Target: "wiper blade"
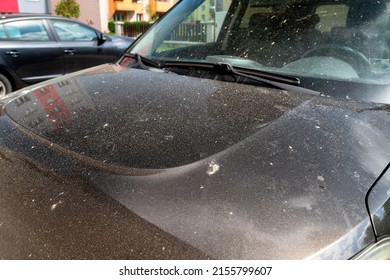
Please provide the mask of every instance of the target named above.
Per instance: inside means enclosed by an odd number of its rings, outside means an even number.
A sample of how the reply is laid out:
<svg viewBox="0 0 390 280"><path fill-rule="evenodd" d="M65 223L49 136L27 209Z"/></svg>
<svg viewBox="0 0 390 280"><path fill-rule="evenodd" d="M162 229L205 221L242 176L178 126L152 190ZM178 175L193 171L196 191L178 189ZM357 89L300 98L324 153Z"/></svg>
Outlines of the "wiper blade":
<svg viewBox="0 0 390 280"><path fill-rule="evenodd" d="M271 80L263 76L262 78L263 72L259 75L247 74L234 68L231 64L227 63L217 63L213 68L220 68L221 71L226 71L238 76L243 77L264 83L275 87L280 89L285 90L304 93L315 95L323 95L322 93L314 90L309 89L299 86L300 82L299 78L291 78L286 76L276 75L271 77L275 80ZM289 82L293 80L293 83Z"/></svg>

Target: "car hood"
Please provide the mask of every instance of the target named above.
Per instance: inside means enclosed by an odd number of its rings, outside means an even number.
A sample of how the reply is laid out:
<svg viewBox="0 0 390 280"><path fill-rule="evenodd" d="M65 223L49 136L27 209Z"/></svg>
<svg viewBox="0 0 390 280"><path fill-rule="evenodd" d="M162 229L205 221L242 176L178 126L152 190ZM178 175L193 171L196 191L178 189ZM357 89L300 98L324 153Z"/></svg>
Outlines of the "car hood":
<svg viewBox="0 0 390 280"><path fill-rule="evenodd" d="M390 160L389 138L390 115L387 106L349 102L247 85L180 76L175 74L123 68L117 65L104 65L60 78L16 93L5 107L6 114L24 133L39 143L43 150L54 154L49 159L40 153L32 155L24 148L23 152L43 163L51 171L62 170L61 161L73 162L79 169L72 167L73 172L77 171L89 182L147 221L214 258L294 259L311 257L326 258L348 258L373 241L373 234L365 204L365 197L372 184ZM19 144L12 142L13 150Z"/></svg>

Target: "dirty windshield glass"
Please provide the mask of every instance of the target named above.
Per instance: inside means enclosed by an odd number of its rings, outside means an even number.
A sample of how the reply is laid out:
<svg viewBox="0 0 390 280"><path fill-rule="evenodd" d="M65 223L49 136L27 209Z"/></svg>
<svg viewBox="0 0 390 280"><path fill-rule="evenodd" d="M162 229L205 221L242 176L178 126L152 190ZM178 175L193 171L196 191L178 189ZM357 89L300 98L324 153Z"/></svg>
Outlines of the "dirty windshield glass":
<svg viewBox="0 0 390 280"><path fill-rule="evenodd" d="M330 94L340 94L351 90L364 99L389 103L390 99L386 97L390 80L390 43L389 2L384 0L320 0L316 1L298 0L183 0L136 43L129 51L160 62L170 61L212 63L225 62L237 67L282 74L300 78L302 85ZM379 93L374 96L373 91Z"/></svg>

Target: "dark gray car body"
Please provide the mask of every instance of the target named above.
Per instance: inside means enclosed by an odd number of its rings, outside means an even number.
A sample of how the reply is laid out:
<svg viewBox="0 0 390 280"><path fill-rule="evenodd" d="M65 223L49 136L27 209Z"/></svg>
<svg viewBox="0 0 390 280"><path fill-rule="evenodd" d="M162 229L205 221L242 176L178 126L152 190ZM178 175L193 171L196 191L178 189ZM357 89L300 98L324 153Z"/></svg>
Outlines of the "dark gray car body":
<svg viewBox="0 0 390 280"><path fill-rule="evenodd" d="M31 258L132 259L170 258L266 259L300 259L305 258L348 259L380 238L372 226L366 200L371 187L390 162L390 113L387 105L343 101L267 88L122 67L118 65L104 65L20 91L3 100L3 114L0 118L0 160L2 173L0 184L1 217L0 238L0 258L21 259ZM385 224L380 236L390 234L389 227ZM382 194L378 208L390 197Z"/></svg>

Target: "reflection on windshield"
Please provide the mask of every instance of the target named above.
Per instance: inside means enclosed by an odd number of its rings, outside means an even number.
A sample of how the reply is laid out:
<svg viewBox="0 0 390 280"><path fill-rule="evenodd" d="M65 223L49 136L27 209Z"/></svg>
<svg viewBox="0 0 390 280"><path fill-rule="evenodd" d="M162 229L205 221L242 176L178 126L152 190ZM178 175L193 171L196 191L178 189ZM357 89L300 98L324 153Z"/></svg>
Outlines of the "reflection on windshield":
<svg viewBox="0 0 390 280"><path fill-rule="evenodd" d="M76 79L70 79L59 82L48 84L40 88L31 90L31 92L16 99L7 105L7 113L20 123L22 123L25 127L34 131L39 134L43 134L56 131L70 125L75 120L84 116L95 109L90 97L87 93L82 84ZM18 115L14 112L22 113Z"/></svg>
<svg viewBox="0 0 390 280"><path fill-rule="evenodd" d="M138 41L129 51L160 61L193 61L214 63L219 62L227 62L235 66L311 78L386 85L390 80L390 25L389 18L390 6L388 0L327 0L319 1L297 0L204 0L184 0Z"/></svg>

